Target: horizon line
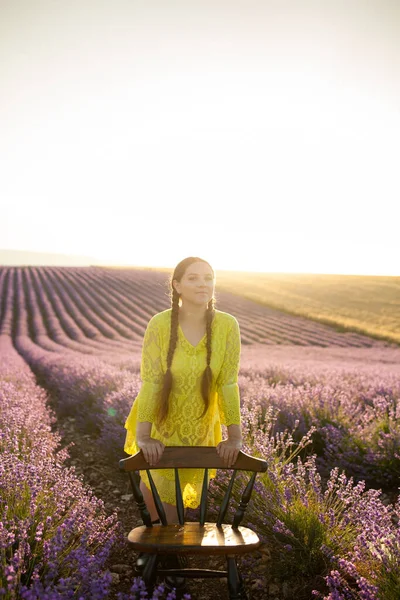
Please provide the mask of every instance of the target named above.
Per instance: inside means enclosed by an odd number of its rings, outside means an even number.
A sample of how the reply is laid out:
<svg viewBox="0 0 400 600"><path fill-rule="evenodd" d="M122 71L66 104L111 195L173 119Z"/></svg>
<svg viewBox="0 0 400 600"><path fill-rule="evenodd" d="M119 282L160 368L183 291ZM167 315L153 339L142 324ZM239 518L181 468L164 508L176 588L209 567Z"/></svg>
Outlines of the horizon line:
<svg viewBox="0 0 400 600"><path fill-rule="evenodd" d="M44 255L49 255L71 259L71 264L55 264L43 263L29 264L25 262L20 264L10 263L9 264L0 262L0 267L28 267L32 266L55 267L96 267L115 268L146 269L164 271L172 271L176 265L157 265L125 263L120 263L104 260L91 256L43 251L31 250L23 250L11 248L0 248L0 254L4 252L11 252L21 254ZM222 272L263 274L302 275L314 275L362 277L400 277L400 273L396 274L392 273L364 273L357 272L345 273L338 271L323 272L312 270L297 271L289 270L269 270L251 269L219 267L213 267L215 272ZM73 258L88 262L86 264L73 264Z"/></svg>

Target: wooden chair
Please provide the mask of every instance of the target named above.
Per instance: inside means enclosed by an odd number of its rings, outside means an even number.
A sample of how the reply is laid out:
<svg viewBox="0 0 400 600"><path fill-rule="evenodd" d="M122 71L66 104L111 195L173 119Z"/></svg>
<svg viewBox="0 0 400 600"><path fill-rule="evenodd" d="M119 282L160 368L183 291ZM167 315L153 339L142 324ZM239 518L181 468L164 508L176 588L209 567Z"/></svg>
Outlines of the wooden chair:
<svg viewBox="0 0 400 600"><path fill-rule="evenodd" d="M133 549L150 555L145 567L141 574L149 591L154 587L157 576L171 576L193 578L227 577L230 600L242 600L247 598L236 562L236 557L253 551L259 547L261 543L256 533L250 529L240 525L250 498L257 473L267 471L267 462L240 452L233 468L228 469L218 455L215 447L166 447L160 460L155 466L149 467L141 451L131 457L119 460L120 469L129 473L133 493L144 524L131 530L128 536L128 541ZM184 522L184 508L179 478L178 468L205 468L198 522ZM173 468L175 472L176 502L179 524L168 524L162 504L151 474L151 469ZM170 569L162 568L161 557L172 554L176 556L199 555L222 555L226 557L227 571L220 570L181 568ZM208 469L233 470L215 523L206 521L207 515ZM225 519L237 470L252 472L235 513L232 524L226 524ZM140 482L139 470L146 470L150 483L155 504L161 524L153 525L139 486Z"/></svg>

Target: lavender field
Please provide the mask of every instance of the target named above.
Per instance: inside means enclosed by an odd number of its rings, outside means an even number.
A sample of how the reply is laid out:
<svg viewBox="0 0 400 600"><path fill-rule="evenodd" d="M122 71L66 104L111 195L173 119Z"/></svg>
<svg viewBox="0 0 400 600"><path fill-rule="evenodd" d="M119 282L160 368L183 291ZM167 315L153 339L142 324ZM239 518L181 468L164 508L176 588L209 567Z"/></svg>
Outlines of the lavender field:
<svg viewBox="0 0 400 600"><path fill-rule="evenodd" d="M123 538L135 514L127 484L117 472L118 459L123 456L124 422L140 386L139 372L142 337L150 316L169 307L167 274L151 270L63 267L2 267L0 277L0 598L63 600L68 598L132 600L140 595L138 581L132 589L132 557ZM247 516L248 524L255 527L264 541L263 548L243 564L250 599L398 600L400 596L400 346L353 332L338 331L326 325L260 305L226 290L217 294L217 309L233 313L241 324L242 356L239 383L241 394L245 451L268 459L269 469L258 483ZM226 598L225 584L213 583L211 588L191 582L191 598ZM219 478L211 484L215 504L219 499ZM166 598L168 594L159 588L154 597Z"/></svg>

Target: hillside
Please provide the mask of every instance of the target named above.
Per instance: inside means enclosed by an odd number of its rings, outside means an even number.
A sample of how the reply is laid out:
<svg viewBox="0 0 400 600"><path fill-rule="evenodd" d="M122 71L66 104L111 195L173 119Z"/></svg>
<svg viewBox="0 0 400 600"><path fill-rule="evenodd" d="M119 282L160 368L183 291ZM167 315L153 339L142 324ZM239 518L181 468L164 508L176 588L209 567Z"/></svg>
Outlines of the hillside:
<svg viewBox="0 0 400 600"><path fill-rule="evenodd" d="M352 331L392 341L400 345L400 277L308 274L250 273L238 273L220 270L217 274L218 289L237 294L259 303L291 314L298 315L345 330Z"/></svg>

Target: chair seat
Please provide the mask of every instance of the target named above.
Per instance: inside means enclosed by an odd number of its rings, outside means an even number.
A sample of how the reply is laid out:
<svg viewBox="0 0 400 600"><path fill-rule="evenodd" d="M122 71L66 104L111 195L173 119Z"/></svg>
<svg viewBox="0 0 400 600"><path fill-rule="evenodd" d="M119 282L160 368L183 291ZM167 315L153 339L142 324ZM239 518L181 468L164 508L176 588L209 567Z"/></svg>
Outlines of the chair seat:
<svg viewBox="0 0 400 600"><path fill-rule="evenodd" d="M185 522L183 526L178 524L165 525L154 525L153 527L139 526L129 532L128 541L136 550L149 553L156 553L217 554L223 555L232 554L241 554L257 549L261 543L256 533L248 528L240 526L234 530L231 525L223 524L219 527L214 523L206 522L203 527L199 523Z"/></svg>

